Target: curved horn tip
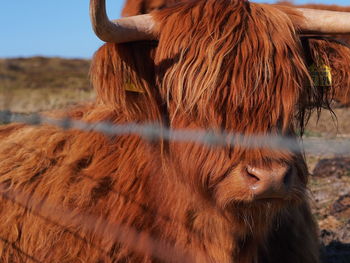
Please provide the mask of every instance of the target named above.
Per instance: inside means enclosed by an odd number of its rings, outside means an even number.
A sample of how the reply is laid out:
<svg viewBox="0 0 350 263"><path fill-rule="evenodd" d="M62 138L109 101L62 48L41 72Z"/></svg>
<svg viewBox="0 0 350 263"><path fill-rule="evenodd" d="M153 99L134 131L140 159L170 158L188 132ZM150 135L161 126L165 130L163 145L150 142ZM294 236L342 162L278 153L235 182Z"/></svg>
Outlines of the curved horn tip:
<svg viewBox="0 0 350 263"><path fill-rule="evenodd" d="M128 42L145 40L156 39L154 27L155 29L155 22L150 14L123 18L111 21L108 18L106 11L105 0L90 0L90 17L93 29L96 35L103 41L108 42L121 43Z"/></svg>

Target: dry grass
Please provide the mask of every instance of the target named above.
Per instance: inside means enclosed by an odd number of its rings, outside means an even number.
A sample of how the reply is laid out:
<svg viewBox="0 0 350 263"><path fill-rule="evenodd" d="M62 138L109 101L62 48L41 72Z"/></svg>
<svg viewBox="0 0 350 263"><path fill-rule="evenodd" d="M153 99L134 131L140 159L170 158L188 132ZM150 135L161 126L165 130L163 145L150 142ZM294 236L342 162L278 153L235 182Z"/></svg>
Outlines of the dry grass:
<svg viewBox="0 0 350 263"><path fill-rule="evenodd" d="M88 73L90 64L90 60L74 59L71 60L58 58L33 57L34 58L0 59L0 109L6 109L17 112L35 112L61 108L68 104L72 104L82 101L91 100L95 97L88 79Z"/></svg>

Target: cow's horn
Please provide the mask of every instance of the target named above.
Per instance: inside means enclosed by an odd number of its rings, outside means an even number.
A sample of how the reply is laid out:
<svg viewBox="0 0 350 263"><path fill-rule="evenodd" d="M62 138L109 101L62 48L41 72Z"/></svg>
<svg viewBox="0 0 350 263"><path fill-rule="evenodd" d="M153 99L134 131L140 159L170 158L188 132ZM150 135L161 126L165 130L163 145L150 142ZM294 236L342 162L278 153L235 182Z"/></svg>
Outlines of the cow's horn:
<svg viewBox="0 0 350 263"><path fill-rule="evenodd" d="M350 12L343 12L320 10L301 8L297 8L303 15L306 19L304 23L300 26L302 33L333 34L350 34Z"/></svg>
<svg viewBox="0 0 350 263"><path fill-rule="evenodd" d="M90 0L90 16L93 28L97 36L103 41L107 42L120 43L153 39L156 38L154 33L155 23L151 15L140 15L131 17L123 18L111 21L108 18L106 11L105 0Z"/></svg>

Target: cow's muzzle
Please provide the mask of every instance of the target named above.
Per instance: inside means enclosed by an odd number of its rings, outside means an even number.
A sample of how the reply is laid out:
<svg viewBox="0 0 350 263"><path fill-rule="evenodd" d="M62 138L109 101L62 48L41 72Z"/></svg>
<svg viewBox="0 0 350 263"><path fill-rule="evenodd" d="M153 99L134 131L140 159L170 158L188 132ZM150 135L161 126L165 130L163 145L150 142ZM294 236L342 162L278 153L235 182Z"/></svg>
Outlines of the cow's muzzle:
<svg viewBox="0 0 350 263"><path fill-rule="evenodd" d="M276 198L280 199L284 199L288 198L290 191L295 183L297 176L296 168L292 166L276 164L269 168L262 168L248 165L243 173L244 179L247 183L253 194L253 198L256 200L267 199L272 199Z"/></svg>

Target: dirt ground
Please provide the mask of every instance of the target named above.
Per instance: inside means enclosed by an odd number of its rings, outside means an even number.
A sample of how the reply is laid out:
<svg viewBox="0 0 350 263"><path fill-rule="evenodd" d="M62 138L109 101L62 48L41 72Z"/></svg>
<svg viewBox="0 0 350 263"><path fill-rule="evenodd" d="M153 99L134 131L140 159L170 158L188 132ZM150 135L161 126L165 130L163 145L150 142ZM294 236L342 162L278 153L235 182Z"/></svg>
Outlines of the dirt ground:
<svg viewBox="0 0 350 263"><path fill-rule="evenodd" d="M321 241L323 246L323 262L332 263L350 263L350 156L328 156L308 155L307 160L311 174L310 187L313 199L312 207L316 218L319 224ZM319 120L316 115L312 116L306 131L305 136L327 138L350 138L350 108L339 108L334 110L334 115L328 112L322 112Z"/></svg>

